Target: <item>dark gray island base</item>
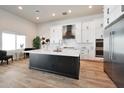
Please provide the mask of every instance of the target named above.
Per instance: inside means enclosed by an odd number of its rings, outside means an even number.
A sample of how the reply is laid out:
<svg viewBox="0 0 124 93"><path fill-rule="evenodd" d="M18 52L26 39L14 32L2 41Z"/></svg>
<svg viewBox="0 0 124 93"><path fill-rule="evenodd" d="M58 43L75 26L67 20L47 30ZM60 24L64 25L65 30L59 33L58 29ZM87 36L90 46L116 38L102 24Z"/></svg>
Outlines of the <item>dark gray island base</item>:
<svg viewBox="0 0 124 93"><path fill-rule="evenodd" d="M57 74L65 76L76 79L79 79L80 61L80 57L70 56L64 56L60 55L62 56L56 55L40 54L30 53L29 62L30 60L29 67L31 69L35 69L43 71L51 72Z"/></svg>

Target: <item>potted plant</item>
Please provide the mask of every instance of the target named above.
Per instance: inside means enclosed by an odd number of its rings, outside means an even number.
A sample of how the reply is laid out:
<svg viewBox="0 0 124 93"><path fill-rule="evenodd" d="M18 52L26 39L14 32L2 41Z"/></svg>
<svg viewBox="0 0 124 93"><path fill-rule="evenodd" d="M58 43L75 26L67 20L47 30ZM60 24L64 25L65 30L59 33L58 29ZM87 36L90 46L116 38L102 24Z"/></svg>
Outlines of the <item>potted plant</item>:
<svg viewBox="0 0 124 93"><path fill-rule="evenodd" d="M39 36L36 36L33 40L33 47L37 49L40 49L41 45L41 40Z"/></svg>

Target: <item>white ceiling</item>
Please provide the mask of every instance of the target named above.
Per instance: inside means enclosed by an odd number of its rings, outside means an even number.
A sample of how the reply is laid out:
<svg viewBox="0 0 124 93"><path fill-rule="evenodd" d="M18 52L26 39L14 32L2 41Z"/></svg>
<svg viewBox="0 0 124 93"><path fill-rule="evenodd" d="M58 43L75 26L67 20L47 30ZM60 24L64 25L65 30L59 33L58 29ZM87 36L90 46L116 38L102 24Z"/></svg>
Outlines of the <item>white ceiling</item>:
<svg viewBox="0 0 124 93"><path fill-rule="evenodd" d="M24 10L19 10L18 7L18 5L0 5L0 8L7 11L22 17L36 23L40 23L49 21L53 21L58 20L70 18L78 17L90 15L102 13L103 11L103 6L101 5L93 5L93 7L92 8L88 8L88 5L22 5L23 9ZM73 10L71 11L73 12L67 15L62 15L62 12L68 12L69 9ZM41 18L38 20L36 20L37 15L38 16ZM53 18L52 13L56 13L56 17L55 15ZM34 11L39 10L40 12L38 13Z"/></svg>

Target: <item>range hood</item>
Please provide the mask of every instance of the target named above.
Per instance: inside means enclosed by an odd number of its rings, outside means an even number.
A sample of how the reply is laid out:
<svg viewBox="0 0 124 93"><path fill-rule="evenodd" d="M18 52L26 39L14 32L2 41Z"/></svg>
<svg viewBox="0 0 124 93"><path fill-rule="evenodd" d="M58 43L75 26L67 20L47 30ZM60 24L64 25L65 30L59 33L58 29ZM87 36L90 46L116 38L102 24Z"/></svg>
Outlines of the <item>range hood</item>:
<svg viewBox="0 0 124 93"><path fill-rule="evenodd" d="M75 39L75 36L72 31L73 29L73 25L69 25L65 26L65 31L63 37L63 39Z"/></svg>

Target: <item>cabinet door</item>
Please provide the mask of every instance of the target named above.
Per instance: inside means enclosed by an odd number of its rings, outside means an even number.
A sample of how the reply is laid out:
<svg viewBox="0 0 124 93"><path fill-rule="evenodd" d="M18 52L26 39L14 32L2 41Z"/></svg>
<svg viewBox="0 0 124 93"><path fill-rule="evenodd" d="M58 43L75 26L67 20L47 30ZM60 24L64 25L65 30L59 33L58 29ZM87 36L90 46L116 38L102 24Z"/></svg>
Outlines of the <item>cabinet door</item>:
<svg viewBox="0 0 124 93"><path fill-rule="evenodd" d="M76 23L75 26L75 30L76 42L81 43L81 23Z"/></svg>
<svg viewBox="0 0 124 93"><path fill-rule="evenodd" d="M83 23L82 28L82 42L85 43L93 43L95 40L95 35L94 31L95 29L94 22L92 21L87 21L89 22Z"/></svg>
<svg viewBox="0 0 124 93"><path fill-rule="evenodd" d="M88 32L87 38L88 36L88 42L93 43L95 42L95 28L94 21L93 21L89 22L89 24L88 29L89 27Z"/></svg>
<svg viewBox="0 0 124 93"><path fill-rule="evenodd" d="M90 59L95 58L95 44L93 43L91 44L89 44L89 58L92 58Z"/></svg>
<svg viewBox="0 0 124 93"><path fill-rule="evenodd" d="M108 24L107 20L109 17L110 10L109 6L105 5L104 8L104 29Z"/></svg>
<svg viewBox="0 0 124 93"><path fill-rule="evenodd" d="M89 57L89 45L87 44L83 44L81 45L80 54L80 59L88 59Z"/></svg>
<svg viewBox="0 0 124 93"><path fill-rule="evenodd" d="M88 38L89 32L89 22L86 22L82 24L82 41L83 43L87 43L89 40L89 36Z"/></svg>
<svg viewBox="0 0 124 93"><path fill-rule="evenodd" d="M103 26L103 19L98 19L97 21L96 19L95 26L95 38L98 39L102 39L103 37L103 33L104 29Z"/></svg>
<svg viewBox="0 0 124 93"><path fill-rule="evenodd" d="M83 44L80 46L82 46L80 50L80 59L91 59L95 57L95 53L94 46L93 44Z"/></svg>
<svg viewBox="0 0 124 93"><path fill-rule="evenodd" d="M50 31L50 42L53 43L59 43L62 39L62 28L60 27L52 27Z"/></svg>

